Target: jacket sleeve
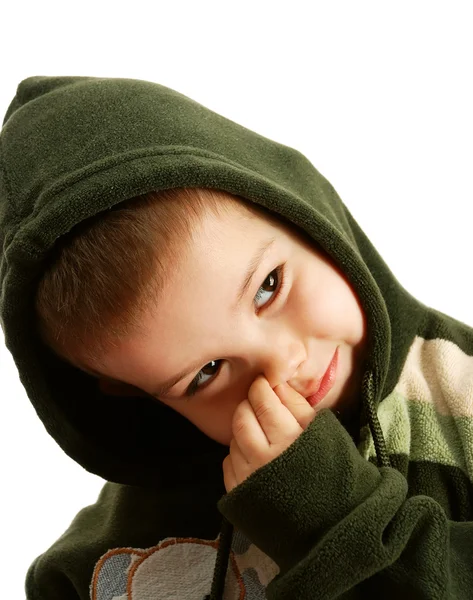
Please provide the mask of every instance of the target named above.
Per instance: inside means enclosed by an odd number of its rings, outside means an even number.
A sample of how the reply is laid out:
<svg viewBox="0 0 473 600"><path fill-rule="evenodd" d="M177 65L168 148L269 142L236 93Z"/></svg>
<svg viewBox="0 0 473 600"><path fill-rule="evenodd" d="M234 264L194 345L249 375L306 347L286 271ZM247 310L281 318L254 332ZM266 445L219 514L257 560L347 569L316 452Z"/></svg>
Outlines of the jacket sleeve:
<svg viewBox="0 0 473 600"><path fill-rule="evenodd" d="M472 597L473 583L473 522L455 522L448 519L442 507L432 498L422 495L408 497L407 481L401 473L390 467L377 467L362 457L348 433L329 409L323 409L293 444L277 458L258 470L220 499L218 506L223 515L278 564L280 572L267 588L268 600L304 599L365 598L467 599Z"/></svg>

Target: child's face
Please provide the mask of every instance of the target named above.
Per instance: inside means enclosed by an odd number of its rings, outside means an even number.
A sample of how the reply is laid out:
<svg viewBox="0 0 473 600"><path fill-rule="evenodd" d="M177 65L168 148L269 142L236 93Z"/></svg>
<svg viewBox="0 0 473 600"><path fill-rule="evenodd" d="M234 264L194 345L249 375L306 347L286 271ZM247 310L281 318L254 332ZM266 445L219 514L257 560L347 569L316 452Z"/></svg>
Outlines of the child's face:
<svg viewBox="0 0 473 600"><path fill-rule="evenodd" d="M230 216L206 216L202 227L197 228L192 253L179 273L174 273L160 307L147 315L143 324L148 336L127 340L105 357L106 372L101 374L128 384L156 397L159 386L185 369L192 371L165 394L158 395L161 401L183 415L214 440L229 445L232 435L231 428L232 416L238 404L246 398L250 386L259 374L264 374L272 388L285 381L306 398L326 371L338 346L338 365L334 385L315 408L315 412L326 406L346 413L356 409L364 354L365 320L356 296L343 276L311 243L310 238L294 227L260 218L233 208ZM232 312L247 269L258 249L271 238L276 239L259 265L238 309ZM194 396L186 396L186 391L199 374L198 391ZM284 284L278 293L282 277L275 269L284 264Z"/></svg>

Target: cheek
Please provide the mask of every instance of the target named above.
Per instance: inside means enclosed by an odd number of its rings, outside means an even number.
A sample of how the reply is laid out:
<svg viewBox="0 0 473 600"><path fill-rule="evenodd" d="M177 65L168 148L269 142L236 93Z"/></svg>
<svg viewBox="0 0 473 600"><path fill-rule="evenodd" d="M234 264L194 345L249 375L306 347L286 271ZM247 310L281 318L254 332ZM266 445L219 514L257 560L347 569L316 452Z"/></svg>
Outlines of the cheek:
<svg viewBox="0 0 473 600"><path fill-rule="evenodd" d="M356 297L348 283L334 270L330 268L319 269L316 276L306 277L305 281L309 282L298 295L300 303L299 307L300 313L309 316L311 329L318 336L343 340L352 345L358 344L364 336L364 318Z"/></svg>
<svg viewBox="0 0 473 600"><path fill-rule="evenodd" d="M227 397L226 402L222 397L204 400L194 397L186 404L176 409L182 416L190 421L201 431L211 439L225 445L229 445L232 437L232 417L238 403Z"/></svg>
<svg viewBox="0 0 473 600"><path fill-rule="evenodd" d="M340 329L340 336L350 345L355 346L362 342L365 336L365 321L361 307L356 296L348 283L344 280L339 278L333 285L333 292L329 299L334 320L338 322Z"/></svg>
<svg viewBox="0 0 473 600"><path fill-rule="evenodd" d="M223 415L216 412L214 414L210 415L206 418L201 418L193 422L206 436L224 445L229 446L232 438L232 415Z"/></svg>

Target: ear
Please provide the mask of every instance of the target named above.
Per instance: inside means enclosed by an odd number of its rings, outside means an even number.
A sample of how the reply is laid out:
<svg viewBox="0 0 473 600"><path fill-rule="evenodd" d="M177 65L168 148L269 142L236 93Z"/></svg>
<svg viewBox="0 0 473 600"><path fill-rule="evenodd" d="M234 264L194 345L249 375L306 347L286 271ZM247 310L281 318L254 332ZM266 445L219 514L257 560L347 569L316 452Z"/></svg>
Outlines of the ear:
<svg viewBox="0 0 473 600"><path fill-rule="evenodd" d="M152 397L151 395L136 387L131 385L120 382L115 382L105 379L98 379L98 384L99 388L105 395L126 396L135 396Z"/></svg>

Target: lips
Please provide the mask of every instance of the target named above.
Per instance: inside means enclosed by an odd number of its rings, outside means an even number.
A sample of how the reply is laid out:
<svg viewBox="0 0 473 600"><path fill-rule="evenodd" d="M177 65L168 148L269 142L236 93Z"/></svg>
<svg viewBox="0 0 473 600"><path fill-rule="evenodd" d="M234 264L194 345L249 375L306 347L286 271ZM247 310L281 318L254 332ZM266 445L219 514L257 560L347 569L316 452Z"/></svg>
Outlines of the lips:
<svg viewBox="0 0 473 600"><path fill-rule="evenodd" d="M336 378L339 354L339 347L337 347L330 363L326 371L321 380L318 388L315 393L311 395L306 398L309 404L313 407L317 405L327 394L333 386Z"/></svg>

